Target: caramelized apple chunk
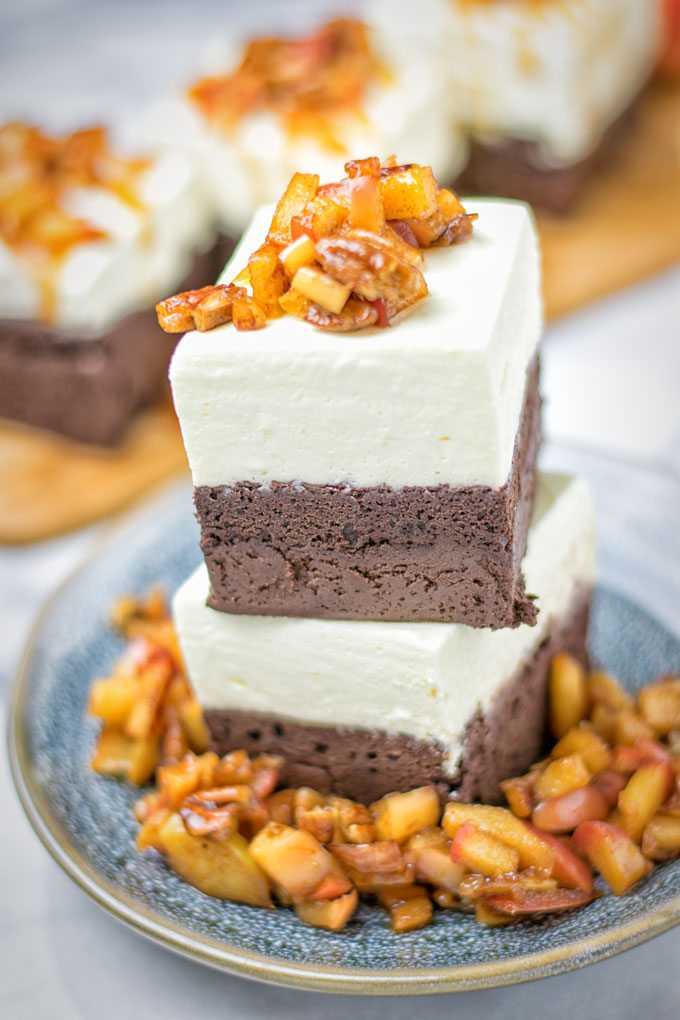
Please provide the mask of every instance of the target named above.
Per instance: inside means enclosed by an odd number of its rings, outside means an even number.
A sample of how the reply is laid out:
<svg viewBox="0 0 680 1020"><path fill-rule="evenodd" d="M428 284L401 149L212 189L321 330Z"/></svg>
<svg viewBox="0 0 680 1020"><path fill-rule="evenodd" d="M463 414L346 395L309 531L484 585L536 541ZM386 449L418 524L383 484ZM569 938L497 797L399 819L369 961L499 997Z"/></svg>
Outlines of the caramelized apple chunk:
<svg viewBox="0 0 680 1020"><path fill-rule="evenodd" d="M580 824L574 833L574 842L579 852L583 853L608 884L615 895L622 895L651 870L651 866L635 843L619 828L605 821L588 821Z"/></svg>

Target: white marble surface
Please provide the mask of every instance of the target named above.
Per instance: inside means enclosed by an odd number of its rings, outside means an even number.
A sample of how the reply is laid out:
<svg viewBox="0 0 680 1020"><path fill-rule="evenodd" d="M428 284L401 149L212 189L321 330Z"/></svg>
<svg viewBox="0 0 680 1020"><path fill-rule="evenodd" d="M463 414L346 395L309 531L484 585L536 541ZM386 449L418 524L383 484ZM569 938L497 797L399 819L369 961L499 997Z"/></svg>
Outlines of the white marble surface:
<svg viewBox="0 0 680 1020"><path fill-rule="evenodd" d="M342 1018L349 1012L363 1018L454 1015L461 1020L586 1017L590 1020L671 1020L680 1014L680 930L595 967L534 984L428 1000L353 1000L280 990L215 973L172 956L110 919L63 876L32 834L15 800L4 754L0 758L0 1016L9 1020L123 1020L136 1014L148 1020L212 1020L216 1018ZM581 470L593 485L603 527L601 569L604 578L642 603L672 628L680 629L680 408L677 394L680 381L680 267L562 322L550 330L544 350L544 389L547 399L545 464ZM341 6L325 0L236 3L123 0L85 4L84 0L6 0L0 7L1 117L25 115L68 125L112 107L123 118L165 87L188 76L212 28L238 16L234 30L260 24L269 14L279 21ZM27 632L43 600L96 544L107 524L59 540L24 549L0 550L0 716L4 716L9 687Z"/></svg>

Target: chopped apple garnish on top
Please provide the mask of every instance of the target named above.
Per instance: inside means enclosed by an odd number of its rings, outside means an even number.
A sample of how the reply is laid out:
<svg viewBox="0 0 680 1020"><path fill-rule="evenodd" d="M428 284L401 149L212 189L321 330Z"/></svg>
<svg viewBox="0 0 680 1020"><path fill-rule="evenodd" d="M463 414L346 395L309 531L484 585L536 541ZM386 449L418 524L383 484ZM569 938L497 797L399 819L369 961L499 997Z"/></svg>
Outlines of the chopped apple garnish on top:
<svg viewBox="0 0 680 1020"><path fill-rule="evenodd" d="M115 607L112 621L130 643L110 676L93 684L89 708L103 723L92 763L94 769L141 785L155 776L156 785L135 804L138 850L162 854L169 867L206 894L251 905L291 907L303 923L338 932L354 917L362 895L386 908L393 932L406 932L430 923L436 909L471 912L479 922L493 926L584 906L598 896L597 874L616 896L627 892L659 863L680 858L680 739L673 710L677 677L662 677L632 697L607 673L582 674L566 655L557 658L552 676L563 676L566 667L573 680L553 684L552 697L559 699L563 734L547 757L531 766L528 774L507 779L502 785L509 807L448 801L443 805L434 785L389 794L369 806L309 787L279 788L287 766L281 757L265 753L252 758L240 748L221 756L206 748L209 738L199 705L194 701L164 597L156 591L146 599L122 598ZM588 705L565 711L564 692L586 688ZM606 711L609 738L597 727L595 719Z"/></svg>
<svg viewBox="0 0 680 1020"><path fill-rule="evenodd" d="M156 307L159 324L168 332L204 331L231 321L238 330L258 329L284 312L329 332L354 332L374 326L383 328L429 295L423 271L423 249L453 245L469 238L476 215L467 214L454 192L439 188L431 168L414 164L381 166L377 156L346 163L347 178L320 186L318 175L295 173L278 203L265 242L250 256L247 271L239 272L231 283L205 287L162 300Z"/></svg>

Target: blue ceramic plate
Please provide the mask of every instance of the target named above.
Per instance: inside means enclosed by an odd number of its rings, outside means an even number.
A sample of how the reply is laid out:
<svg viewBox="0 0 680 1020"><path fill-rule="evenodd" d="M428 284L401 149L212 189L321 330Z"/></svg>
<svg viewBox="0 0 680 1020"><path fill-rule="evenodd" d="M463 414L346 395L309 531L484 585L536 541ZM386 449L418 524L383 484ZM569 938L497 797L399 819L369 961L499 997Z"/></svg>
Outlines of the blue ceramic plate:
<svg viewBox="0 0 680 1020"><path fill-rule="evenodd" d="M618 899L608 895L580 911L504 928L484 928L466 915L442 911L426 929L403 935L390 932L384 911L364 905L346 930L339 934L306 928L287 909L270 912L210 899L182 882L154 853L137 854L131 806L138 792L118 782L93 775L88 766L97 727L84 713L90 680L108 672L122 645L107 626L111 603L125 591L141 593L157 582L172 592L199 561L199 550L188 485L173 488L127 522L63 588L45 609L28 648L17 687L10 727L10 750L15 781L26 812L45 846L69 875L102 906L130 926L167 947L208 964L252 978L311 989L376 994L428 993L496 986L554 974L604 958L658 934L680 920L680 862L662 866L632 894ZM642 610L610 589L596 592L592 641L596 658L632 688L664 670L680 669L680 642Z"/></svg>

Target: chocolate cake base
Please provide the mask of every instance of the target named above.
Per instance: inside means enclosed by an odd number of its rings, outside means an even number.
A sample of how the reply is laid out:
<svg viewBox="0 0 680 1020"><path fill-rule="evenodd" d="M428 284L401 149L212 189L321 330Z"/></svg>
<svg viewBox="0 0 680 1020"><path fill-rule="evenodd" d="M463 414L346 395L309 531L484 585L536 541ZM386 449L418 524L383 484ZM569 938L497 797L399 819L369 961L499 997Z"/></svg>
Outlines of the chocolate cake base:
<svg viewBox="0 0 680 1020"><path fill-rule="evenodd" d="M559 214L568 212L582 193L588 182L600 167L614 156L614 150L633 122L637 99L608 129L596 149L585 158L564 166L549 165L537 142L509 137L494 144L485 144L477 140L471 142L468 163L454 185L463 194L489 195L524 200L537 207Z"/></svg>
<svg viewBox="0 0 680 1020"><path fill-rule="evenodd" d="M93 337L75 336L37 321L0 320L0 417L56 432L84 443L113 447L120 442L133 416L152 401L166 388L169 362L178 338L164 333L157 324L154 308L130 314L104 334ZM212 249L195 257L191 273L179 289L190 289L215 279L223 263L225 239L221 239Z"/></svg>
<svg viewBox="0 0 680 1020"><path fill-rule="evenodd" d="M590 593L583 593L565 618L554 622L548 634L527 664L500 687L490 710L468 721L460 766L454 775L447 774L445 749L437 743L371 730L305 725L268 715L208 709L205 713L213 749L222 754L241 747L253 754L267 752L281 755L286 759L281 781L284 786L308 785L324 793L334 793L368 803L390 792L404 790L435 783L444 801L452 790L463 801L501 802L500 781L522 773L541 756L547 737L547 690L551 659L560 651L569 652L586 664Z"/></svg>
<svg viewBox="0 0 680 1020"><path fill-rule="evenodd" d="M232 486L198 487L195 491L195 506L201 529L201 545L211 580L210 607L234 614L309 616L317 618L460 622L475 627L511 627L536 621L536 608L524 588L521 566L534 499L540 427L539 367L536 360L528 371L525 403L508 482L498 490L486 486L373 488L277 482L264 486L246 481Z"/></svg>

